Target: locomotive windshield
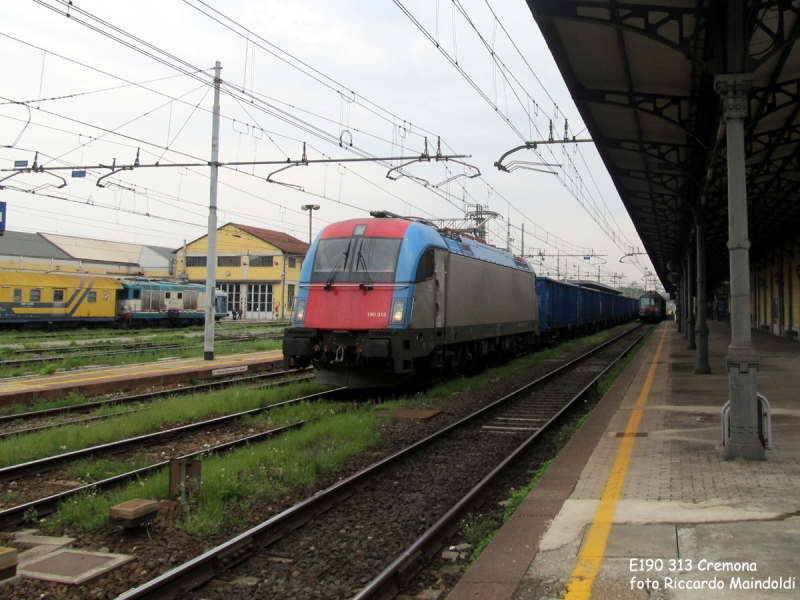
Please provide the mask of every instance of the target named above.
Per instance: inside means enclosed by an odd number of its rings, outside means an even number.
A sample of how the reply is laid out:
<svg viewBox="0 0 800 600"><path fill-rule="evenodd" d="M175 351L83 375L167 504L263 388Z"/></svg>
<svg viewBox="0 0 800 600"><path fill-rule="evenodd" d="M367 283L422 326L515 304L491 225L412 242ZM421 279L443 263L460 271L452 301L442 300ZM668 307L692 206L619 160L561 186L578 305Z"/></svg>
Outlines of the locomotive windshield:
<svg viewBox="0 0 800 600"><path fill-rule="evenodd" d="M393 282L402 239L398 238L382 238L357 236L352 238L335 238L321 240L317 247L310 282L356 282L360 283L383 282Z"/></svg>
<svg viewBox="0 0 800 600"><path fill-rule="evenodd" d="M651 306L655 305L655 300L651 297L646 296L642 296L640 299L640 305L643 306Z"/></svg>

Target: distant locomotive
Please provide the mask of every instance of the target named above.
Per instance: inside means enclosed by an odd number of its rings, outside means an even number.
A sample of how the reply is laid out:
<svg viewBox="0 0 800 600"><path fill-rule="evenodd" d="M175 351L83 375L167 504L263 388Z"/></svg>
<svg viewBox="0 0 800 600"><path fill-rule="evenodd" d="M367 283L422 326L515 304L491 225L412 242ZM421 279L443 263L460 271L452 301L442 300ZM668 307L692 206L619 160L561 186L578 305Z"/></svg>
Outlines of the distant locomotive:
<svg viewBox="0 0 800 600"><path fill-rule="evenodd" d="M171 323L200 323L204 318L205 286L139 278L118 280L110 277L81 274L14 272L0 272L0 325L22 325L30 323L75 323L79 324L100 323L135 323L144 324ZM215 291L215 314L218 319L227 315L227 297L224 292Z"/></svg>
<svg viewBox="0 0 800 600"><path fill-rule="evenodd" d="M468 366L492 354L511 354L531 349L541 337L552 337L635 318L636 300L544 278L538 280L528 261L467 236L437 229L427 223L375 213L376 218L345 221L325 227L311 247L301 273L300 290L294 307L292 327L285 330L283 350L285 367L313 366L319 383L353 388L394 386L413 377Z"/></svg>
<svg viewBox="0 0 800 600"><path fill-rule="evenodd" d="M648 292L640 296L638 304L638 315L641 320L648 322L657 322L662 320L667 317L666 301L661 294L654 292Z"/></svg>

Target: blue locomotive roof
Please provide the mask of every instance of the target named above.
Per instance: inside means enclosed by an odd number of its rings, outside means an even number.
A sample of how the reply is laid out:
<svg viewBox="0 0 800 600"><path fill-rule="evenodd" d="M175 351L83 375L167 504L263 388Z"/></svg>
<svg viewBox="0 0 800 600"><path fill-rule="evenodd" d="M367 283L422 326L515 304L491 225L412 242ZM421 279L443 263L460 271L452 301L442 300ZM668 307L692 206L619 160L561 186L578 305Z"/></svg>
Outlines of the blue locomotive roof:
<svg viewBox="0 0 800 600"><path fill-rule="evenodd" d="M520 270L533 271L531 267L524 259L517 257L506 251L464 236L460 236L456 239L444 236L432 226L416 222L412 222L406 231L398 263L396 281L413 281L420 256L427 248L432 247L446 249L453 253Z"/></svg>
<svg viewBox="0 0 800 600"><path fill-rule="evenodd" d="M524 258L516 257L507 251L464 236L446 237L431 225L413 221L408 226L403 236L403 243L399 254L395 278L395 282L414 281L420 258L425 250L431 247L444 249L454 253L520 270L532 272L532 267ZM313 242L301 269L300 282L306 282L310 280L314 259L321 237L321 233Z"/></svg>

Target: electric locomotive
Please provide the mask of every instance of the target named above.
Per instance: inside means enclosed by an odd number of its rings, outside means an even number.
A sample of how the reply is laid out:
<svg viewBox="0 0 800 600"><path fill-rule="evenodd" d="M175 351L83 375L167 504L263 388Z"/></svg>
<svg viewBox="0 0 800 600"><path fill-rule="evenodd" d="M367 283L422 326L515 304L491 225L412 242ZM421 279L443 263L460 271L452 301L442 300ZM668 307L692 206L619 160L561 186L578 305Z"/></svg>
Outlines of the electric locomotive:
<svg viewBox="0 0 800 600"><path fill-rule="evenodd" d="M283 349L286 368L312 365L319 383L354 388L394 386L417 375L472 365L489 354L515 352L532 348L540 332L535 273L527 261L468 236L437 228L424 222L373 213L376 218L344 221L326 227L312 245L303 266L290 329L285 329Z"/></svg>
<svg viewBox="0 0 800 600"><path fill-rule="evenodd" d="M638 315L641 320L646 321L658 322L666 317L666 302L662 295L656 292L647 292L639 297L639 302Z"/></svg>

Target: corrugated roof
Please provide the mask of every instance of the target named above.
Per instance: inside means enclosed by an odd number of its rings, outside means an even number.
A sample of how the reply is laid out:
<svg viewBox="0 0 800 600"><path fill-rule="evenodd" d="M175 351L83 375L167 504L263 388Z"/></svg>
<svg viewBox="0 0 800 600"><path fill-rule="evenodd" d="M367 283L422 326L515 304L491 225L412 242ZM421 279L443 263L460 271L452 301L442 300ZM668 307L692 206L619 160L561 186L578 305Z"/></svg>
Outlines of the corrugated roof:
<svg viewBox="0 0 800 600"><path fill-rule="evenodd" d="M257 238L269 243L288 254L304 255L308 252L309 244L298 239L286 233L249 226L235 223L228 223L242 230Z"/></svg>
<svg viewBox="0 0 800 600"><path fill-rule="evenodd" d="M800 201L798 182L800 167L800 96L798 92L800 62L800 8L797 1L758 3L710 2L698 0L527 0L588 130L631 217L664 286L674 291L667 275L684 261L691 244L696 213L703 212L706 226L706 258L708 281L724 281L729 274L727 180L727 143L722 100L715 89L715 76L727 73L751 73L753 78L745 106L745 155L751 262L782 253L781 243L791 243L800 228Z"/></svg>
<svg viewBox="0 0 800 600"><path fill-rule="evenodd" d="M7 231L0 239L0 254L4 255L63 260L72 260L71 256L46 239L41 234Z"/></svg>
<svg viewBox="0 0 800 600"><path fill-rule="evenodd" d="M132 244L59 235L55 234L40 234L75 259L88 261L125 264L138 265L140 257L142 246L138 244Z"/></svg>
<svg viewBox="0 0 800 600"><path fill-rule="evenodd" d="M0 272L0 285L19 286L59 287L60 286L73 288L87 285L90 281L94 287L98 287L110 289L122 289L121 283L117 280L112 278L92 275L50 274L9 271Z"/></svg>

